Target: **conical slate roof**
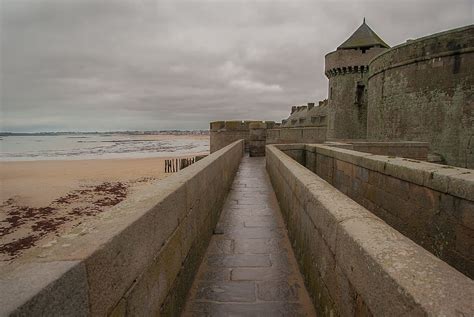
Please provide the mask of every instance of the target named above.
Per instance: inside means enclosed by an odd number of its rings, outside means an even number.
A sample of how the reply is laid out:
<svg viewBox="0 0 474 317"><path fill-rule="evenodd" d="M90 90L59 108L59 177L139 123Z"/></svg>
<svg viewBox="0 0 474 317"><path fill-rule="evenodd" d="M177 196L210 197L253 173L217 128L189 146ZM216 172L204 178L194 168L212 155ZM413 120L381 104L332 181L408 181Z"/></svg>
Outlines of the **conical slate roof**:
<svg viewBox="0 0 474 317"><path fill-rule="evenodd" d="M391 48L365 23L365 17L362 24L345 42L340 45L337 49L349 49L366 48L370 47L379 46L387 48Z"/></svg>

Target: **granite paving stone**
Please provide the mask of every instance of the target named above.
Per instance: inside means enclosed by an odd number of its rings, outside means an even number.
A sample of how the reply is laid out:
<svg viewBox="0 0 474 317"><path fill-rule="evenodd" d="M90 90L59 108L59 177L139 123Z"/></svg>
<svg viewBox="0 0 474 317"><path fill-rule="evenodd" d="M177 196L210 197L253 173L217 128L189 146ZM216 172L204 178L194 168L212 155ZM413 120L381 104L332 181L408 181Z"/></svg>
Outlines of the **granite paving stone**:
<svg viewBox="0 0 474 317"><path fill-rule="evenodd" d="M269 255L265 254L247 254L225 255L211 255L207 258L207 262L208 266L213 267L266 267L271 265L270 259Z"/></svg>
<svg viewBox="0 0 474 317"><path fill-rule="evenodd" d="M284 281L290 278L290 273L284 269L278 268L251 268L245 267L247 268L237 268L233 269L231 275L231 279L236 281L240 280L253 281L271 281L275 280Z"/></svg>
<svg viewBox="0 0 474 317"><path fill-rule="evenodd" d="M296 282L290 282L278 280L279 281L266 281L258 283L258 299L266 301L297 301L299 297L299 289L302 287Z"/></svg>
<svg viewBox="0 0 474 317"><path fill-rule="evenodd" d="M195 302L190 305L189 309L186 313L187 316L201 317L202 316L229 316L262 317L266 317L270 316L275 317L298 316L305 316L304 309L301 304L296 303L278 302L235 303L222 303L200 302Z"/></svg>
<svg viewBox="0 0 474 317"><path fill-rule="evenodd" d="M200 286L196 294L196 300L205 300L221 302L255 302L256 298L255 291L255 281L221 281L205 282L205 281L200 283Z"/></svg>
<svg viewBox="0 0 474 317"><path fill-rule="evenodd" d="M297 265L275 195L265 168L265 157L244 157L229 193L210 243L187 298L182 316L315 316L315 312Z"/></svg>

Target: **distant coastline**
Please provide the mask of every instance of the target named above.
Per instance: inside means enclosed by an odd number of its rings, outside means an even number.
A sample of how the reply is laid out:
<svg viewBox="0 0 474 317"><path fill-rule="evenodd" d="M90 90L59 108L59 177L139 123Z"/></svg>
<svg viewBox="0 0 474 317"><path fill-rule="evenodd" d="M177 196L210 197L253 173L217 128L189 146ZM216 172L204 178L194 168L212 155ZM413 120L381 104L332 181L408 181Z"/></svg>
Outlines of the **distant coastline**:
<svg viewBox="0 0 474 317"><path fill-rule="evenodd" d="M205 154L209 152L209 136L207 131L181 131L147 131L82 133L76 132L9 133L0 137L0 162L10 161L67 160L102 159L160 157L165 157L186 155L190 153L196 153Z"/></svg>
<svg viewBox="0 0 474 317"><path fill-rule="evenodd" d="M119 135L123 134L130 135L209 135L209 130L159 130L141 131L135 130L133 131L97 131L91 132L71 131L49 132L0 132L0 137L11 136L49 136L72 135Z"/></svg>

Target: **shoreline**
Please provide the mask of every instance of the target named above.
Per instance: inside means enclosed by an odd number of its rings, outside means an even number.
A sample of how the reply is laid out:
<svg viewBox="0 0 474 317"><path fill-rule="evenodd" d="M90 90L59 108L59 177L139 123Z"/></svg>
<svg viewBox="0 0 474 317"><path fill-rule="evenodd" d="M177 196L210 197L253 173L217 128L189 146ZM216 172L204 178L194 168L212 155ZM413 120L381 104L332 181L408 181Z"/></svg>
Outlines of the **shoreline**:
<svg viewBox="0 0 474 317"><path fill-rule="evenodd" d="M146 156L114 157L99 157L99 156L92 158L87 157L79 158L70 158L66 159L62 158L40 159L22 159L18 160L10 159L5 160L0 158L0 164L19 163L49 162L58 162L81 161L94 161L98 160L102 161L109 160L124 160L160 159L164 159L181 158L197 156L202 155L208 155L210 151L202 151L200 152L194 152L190 154L182 153L176 153L176 155L168 155L173 152L162 152L167 155ZM117 155L122 155L121 153Z"/></svg>
<svg viewBox="0 0 474 317"><path fill-rule="evenodd" d="M188 156L192 153L201 153L208 152L210 139L209 135L137 135L115 134L110 136L45 136L17 136L7 137L0 141L1 152L0 157L0 163L15 162L60 161L71 161L123 159L156 158L166 158Z"/></svg>
<svg viewBox="0 0 474 317"><path fill-rule="evenodd" d="M163 157L61 160L13 161L0 161L0 263L10 263L21 257L24 252L32 248L55 243L57 237L68 232L82 223L91 220L129 197L144 188L173 174L165 172L165 160L171 158L185 158L199 155L199 153L188 153L180 155Z"/></svg>

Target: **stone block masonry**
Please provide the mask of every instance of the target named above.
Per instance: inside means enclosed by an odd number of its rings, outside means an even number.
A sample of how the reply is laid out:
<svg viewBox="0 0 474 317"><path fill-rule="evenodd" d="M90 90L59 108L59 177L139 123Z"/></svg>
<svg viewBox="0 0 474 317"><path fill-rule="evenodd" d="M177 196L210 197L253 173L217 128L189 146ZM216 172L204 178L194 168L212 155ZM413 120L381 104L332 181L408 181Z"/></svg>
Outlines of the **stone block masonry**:
<svg viewBox="0 0 474 317"><path fill-rule="evenodd" d="M312 127L290 128L278 128L273 121L218 121L210 123L210 152L212 153L229 144L240 139L245 139L245 148L248 153L252 142L253 148L260 153L259 155L264 152L264 145L269 144L294 143L323 143L326 139L326 127ZM251 125L254 125L256 128L251 136Z"/></svg>
<svg viewBox="0 0 474 317"><path fill-rule="evenodd" d="M210 244L188 298L184 316L316 316L295 259L269 178L265 170L265 159L261 157L245 157L241 163Z"/></svg>
<svg viewBox="0 0 474 317"><path fill-rule="evenodd" d="M267 144L297 143L323 143L326 139L326 127L302 127L298 128L276 128L267 130Z"/></svg>
<svg viewBox="0 0 474 317"><path fill-rule="evenodd" d="M472 220L474 204L474 173L470 170L428 163L414 160L376 155L322 145L296 145L283 145L280 149L289 155L345 194L381 218L394 228L468 276L474 277L474 224Z"/></svg>
<svg viewBox="0 0 474 317"><path fill-rule="evenodd" d="M300 268L305 278L305 282L318 314L328 316L474 316L474 281L464 275L430 253L394 229L378 217L317 175L297 162L273 145L268 145L266 152L267 169L280 205ZM338 178L334 173L336 168L364 179L370 179L370 174L362 171L354 171L349 164L335 162L326 155L325 166L320 169L328 172L323 177ZM341 151L341 157L350 157L353 151L325 147L325 151ZM291 146L286 145L281 148L294 155L302 145ZM298 154L306 164L311 156ZM433 184L445 176L439 174L432 179ZM383 162L373 162L373 166L384 165ZM458 184L452 187L452 191L457 192ZM421 177L424 173L419 173L412 178ZM399 169L400 176L403 169Z"/></svg>
<svg viewBox="0 0 474 317"><path fill-rule="evenodd" d="M396 141L405 140L429 142L432 153L440 154L447 164L467 168L474 168L474 25L464 27L436 34L402 44L377 56L369 63L367 136L370 140L385 141Z"/></svg>
<svg viewBox="0 0 474 317"><path fill-rule="evenodd" d="M373 142L361 141L341 140L337 142L325 142L324 144L332 147L350 149L356 151L380 155L394 156L418 160L427 161L429 156L429 144L426 142L398 141L400 142Z"/></svg>
<svg viewBox="0 0 474 317"><path fill-rule="evenodd" d="M249 153L251 157L265 156L266 136L266 124L262 122L253 122L255 123L250 123L249 128Z"/></svg>
<svg viewBox="0 0 474 317"><path fill-rule="evenodd" d="M274 121L252 121L248 120L246 121L216 121L210 123L210 152L212 153L224 147L233 142L243 139L245 143L245 149L247 153L249 151L250 131L250 126L252 123L265 125L265 129L272 128L276 125Z"/></svg>
<svg viewBox="0 0 474 317"><path fill-rule="evenodd" d="M184 300L219 217L221 209L238 167L244 150L243 140L231 144L162 181L158 182L114 207L99 219L61 237L55 245L32 249L15 267L3 266L0 272L0 315L88 316L93 315L152 315L177 316L184 305Z"/></svg>

